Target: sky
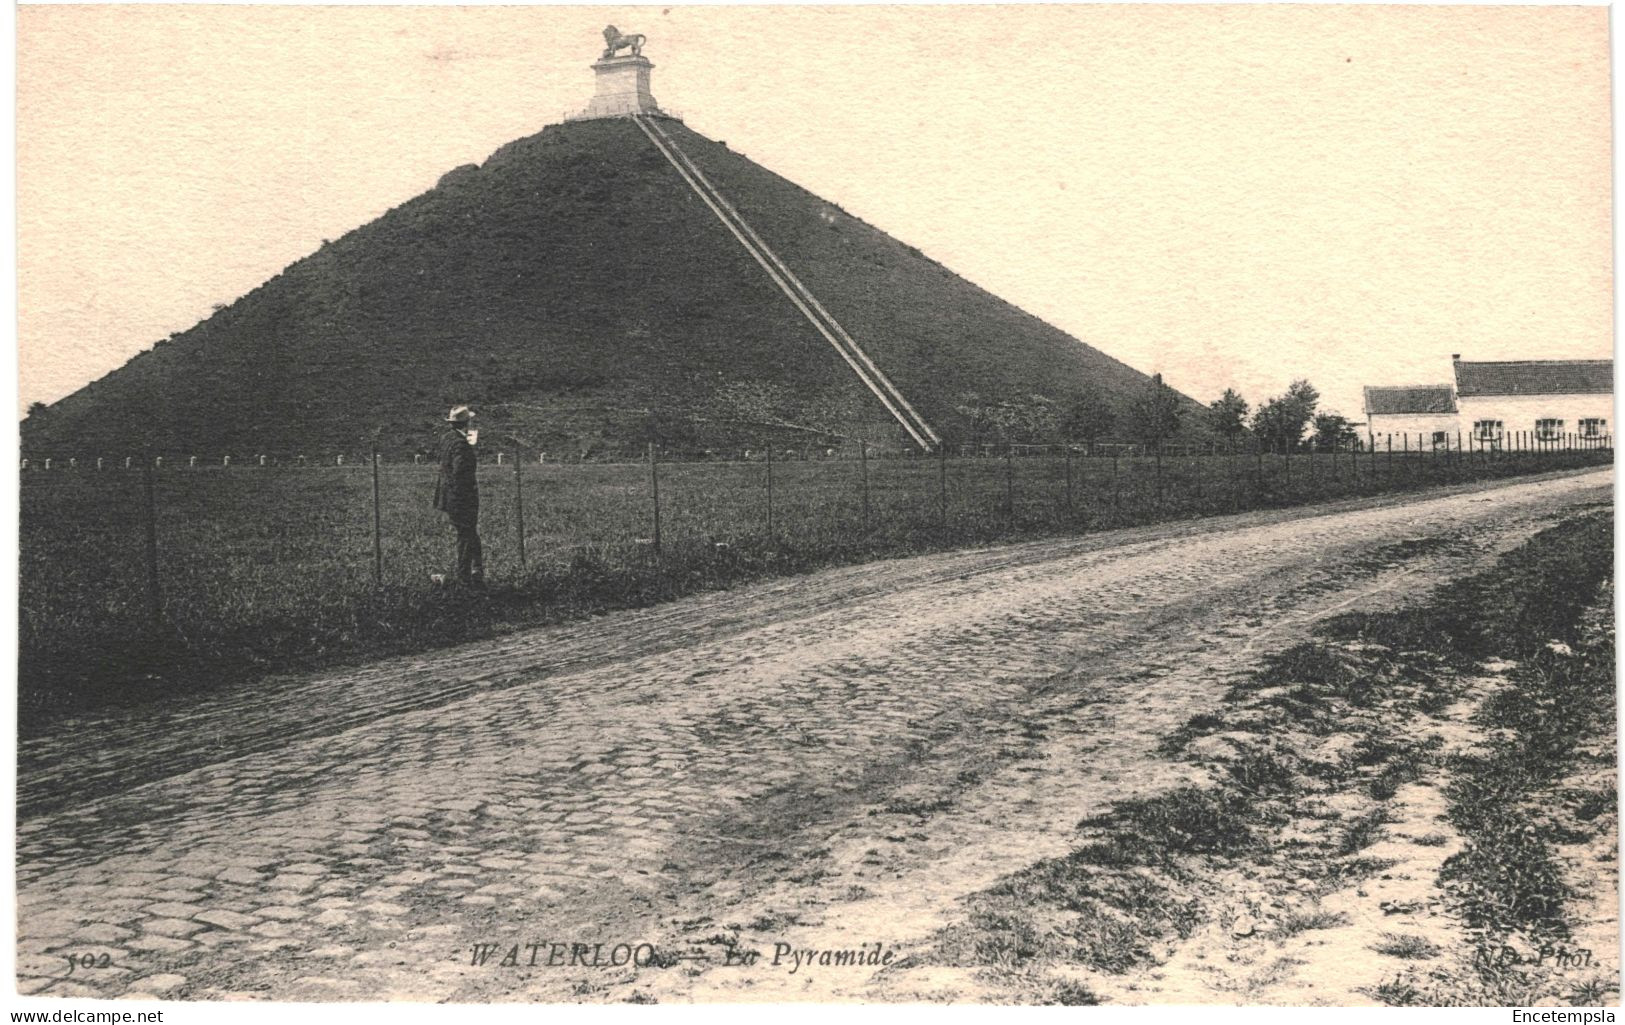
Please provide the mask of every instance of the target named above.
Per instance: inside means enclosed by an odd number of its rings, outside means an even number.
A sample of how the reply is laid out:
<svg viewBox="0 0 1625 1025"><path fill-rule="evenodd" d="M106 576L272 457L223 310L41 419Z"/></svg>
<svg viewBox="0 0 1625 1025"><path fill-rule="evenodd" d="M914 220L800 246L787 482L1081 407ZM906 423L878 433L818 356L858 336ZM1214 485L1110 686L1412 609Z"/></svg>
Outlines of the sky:
<svg viewBox="0 0 1625 1025"><path fill-rule="evenodd" d="M1359 416L1362 385L1448 382L1451 353L1467 359L1607 358L1613 346L1608 10L1601 7L1176 6L792 7L305 7L153 5L19 7L17 110L19 385L21 403L56 400L235 299L318 247L433 186L440 176L586 106L604 24L647 35L654 96L691 126L921 250L982 287L1206 403L1231 386L1255 404L1305 376L1323 392L1323 407Z"/></svg>

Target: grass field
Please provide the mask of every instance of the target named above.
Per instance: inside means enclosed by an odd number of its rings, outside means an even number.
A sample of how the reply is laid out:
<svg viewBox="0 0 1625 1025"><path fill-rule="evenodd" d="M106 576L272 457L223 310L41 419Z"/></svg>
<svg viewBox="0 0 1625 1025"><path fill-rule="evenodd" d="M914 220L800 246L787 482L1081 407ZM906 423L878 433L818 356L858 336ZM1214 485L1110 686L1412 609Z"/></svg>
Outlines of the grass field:
<svg viewBox="0 0 1625 1025"><path fill-rule="evenodd" d="M428 575L449 570L452 534L430 507L433 468L390 464L379 473L382 584L374 584L373 478L367 467L163 469L154 474L160 615L154 624L147 592L144 474L120 469L28 472L21 481L20 594L20 686L24 720L180 687L209 686L266 670L316 666L389 652L407 652L612 608L642 605L730 583L835 564L1010 538L1078 532L1605 463L1611 451L1503 454L1208 456L1129 459L1052 455L982 458L792 461L773 464L770 529L768 467L762 462L663 463L659 467L659 550L648 464L526 465L522 484L526 564L521 567L514 467L482 466L482 529L491 589L476 594L433 588Z"/></svg>

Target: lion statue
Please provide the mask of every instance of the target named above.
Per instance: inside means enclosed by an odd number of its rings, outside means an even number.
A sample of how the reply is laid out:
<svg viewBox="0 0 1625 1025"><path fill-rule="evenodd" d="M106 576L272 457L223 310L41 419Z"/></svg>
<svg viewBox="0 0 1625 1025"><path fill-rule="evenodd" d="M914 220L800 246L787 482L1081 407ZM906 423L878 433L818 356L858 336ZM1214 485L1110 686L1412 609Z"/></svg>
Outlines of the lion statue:
<svg viewBox="0 0 1625 1025"><path fill-rule="evenodd" d="M621 34L615 26L609 25L602 31L607 45L601 58L606 59L614 57L618 50L624 48L630 48L630 55L636 57L641 55L641 48L647 38L642 34Z"/></svg>

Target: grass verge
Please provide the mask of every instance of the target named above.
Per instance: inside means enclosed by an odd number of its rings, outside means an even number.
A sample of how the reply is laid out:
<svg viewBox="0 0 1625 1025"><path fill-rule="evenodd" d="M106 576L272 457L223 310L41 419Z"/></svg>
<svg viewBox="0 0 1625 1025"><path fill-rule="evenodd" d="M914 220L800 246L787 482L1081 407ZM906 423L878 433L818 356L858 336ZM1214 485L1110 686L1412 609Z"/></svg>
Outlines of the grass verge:
<svg viewBox="0 0 1625 1025"><path fill-rule="evenodd" d="M1123 802L1083 822L1071 853L1034 864L971 898L967 918L942 932L934 956L940 963L1000 970L1018 968L1029 981L1049 967L1087 968L1092 993L1109 992L1103 981L1167 963L1193 935L1282 942L1301 933L1348 926L1348 916L1318 907L1323 895L1357 886L1395 864L1372 849L1388 836L1395 794L1418 780L1442 787L1460 849L1443 861L1436 886L1468 938L1465 949L1445 950L1427 936L1386 932L1374 937L1370 949L1402 966L1369 993L1392 1004L1592 1002L1605 981L1487 962L1484 950L1552 951L1573 935L1578 914L1574 878L1559 849L1615 837L1612 789L1566 786L1579 768L1613 765L1612 512L1575 517L1537 535L1482 573L1443 585L1419 608L1389 613L1343 615L1320 626L1315 639L1272 656L1231 689L1220 709L1194 717L1162 743L1162 754L1208 765L1210 782ZM1493 743L1475 753L1454 752L1417 722L1447 722L1480 697L1474 723ZM1482 696L1483 665L1507 666L1500 689ZM1449 838L1418 830L1415 850L1438 850ZM1280 981L1265 971L1251 981L1262 988ZM1237 898L1238 884L1268 892Z"/></svg>

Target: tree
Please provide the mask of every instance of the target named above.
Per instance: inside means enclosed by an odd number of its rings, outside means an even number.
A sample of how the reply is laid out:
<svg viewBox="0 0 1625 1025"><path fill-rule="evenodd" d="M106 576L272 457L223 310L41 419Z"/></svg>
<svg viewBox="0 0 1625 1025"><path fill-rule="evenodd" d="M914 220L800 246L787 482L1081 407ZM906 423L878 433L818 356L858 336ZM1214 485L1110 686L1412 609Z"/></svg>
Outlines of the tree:
<svg viewBox="0 0 1625 1025"><path fill-rule="evenodd" d="M1297 437L1301 437L1302 425L1294 435L1291 424L1291 414L1281 398L1272 398L1257 408L1252 419L1251 427L1260 445L1267 446L1272 452L1289 448L1297 443Z"/></svg>
<svg viewBox="0 0 1625 1025"><path fill-rule="evenodd" d="M1342 415L1328 412L1315 415L1313 419L1314 442L1315 448L1321 451L1335 451L1345 448L1351 448L1358 443L1358 435L1353 423Z"/></svg>
<svg viewBox="0 0 1625 1025"><path fill-rule="evenodd" d="M1069 402L1060 426L1064 437L1069 441L1084 443L1091 451L1096 441L1110 432L1115 422L1115 414L1095 387L1087 387Z"/></svg>
<svg viewBox="0 0 1625 1025"><path fill-rule="evenodd" d="M1208 417L1210 429L1222 437L1233 438L1243 432L1247 415L1249 411L1249 404L1233 389L1227 388L1221 397L1213 401L1208 408Z"/></svg>
<svg viewBox="0 0 1625 1025"><path fill-rule="evenodd" d="M1318 405L1320 394L1306 379L1299 379L1292 382L1287 391L1285 398L1290 402L1302 409L1306 417L1312 416Z"/></svg>
<svg viewBox="0 0 1625 1025"><path fill-rule="evenodd" d="M1153 375L1142 390L1131 400L1127 412L1127 419L1130 432L1149 446L1157 446L1177 430L1182 412L1178 394L1164 383L1159 372Z"/></svg>
<svg viewBox="0 0 1625 1025"><path fill-rule="evenodd" d="M1275 451L1290 452L1300 446L1305 430L1313 419L1320 394L1307 380L1301 379L1293 381L1284 395L1269 400L1254 413L1253 430Z"/></svg>

